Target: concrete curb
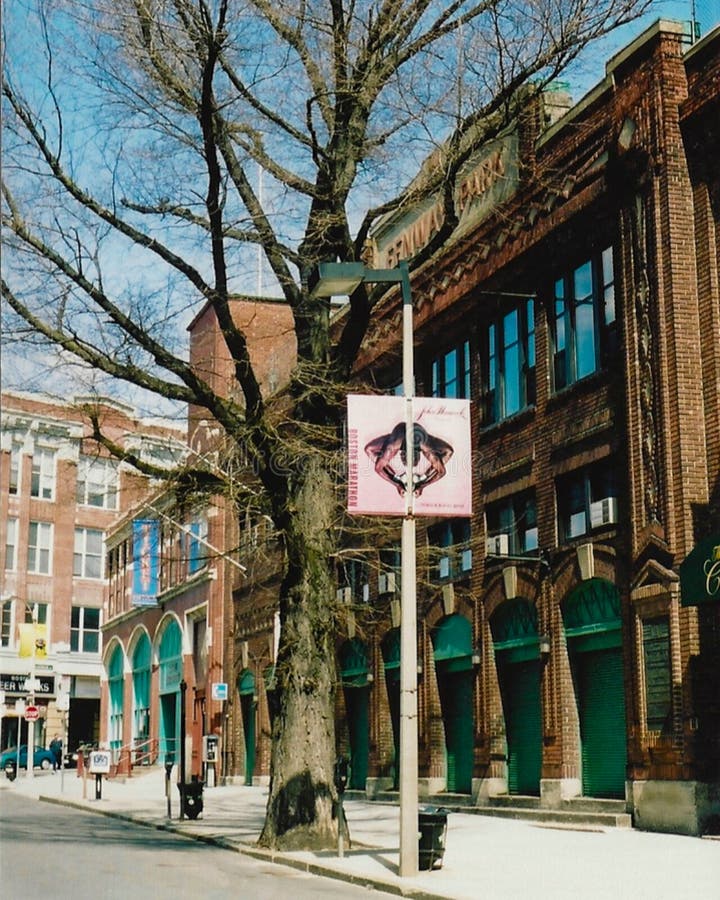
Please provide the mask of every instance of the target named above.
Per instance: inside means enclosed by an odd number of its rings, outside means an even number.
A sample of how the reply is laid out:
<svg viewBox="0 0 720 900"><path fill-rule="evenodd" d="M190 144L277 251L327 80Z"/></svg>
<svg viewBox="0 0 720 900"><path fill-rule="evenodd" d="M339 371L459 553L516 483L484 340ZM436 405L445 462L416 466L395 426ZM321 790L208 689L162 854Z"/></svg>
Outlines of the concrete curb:
<svg viewBox="0 0 720 900"><path fill-rule="evenodd" d="M69 807L94 814L98 814L158 830L172 832L193 840L245 855L252 858L285 866L292 869L397 896L408 897L414 900L451 900L448 895L431 893L421 888L388 882L373 876L357 875L353 873L340 871L321 863L295 858L281 852L264 849L236 842L220 836L200 834L170 821L148 819L129 812L90 807L86 802L78 802L61 798L39 795L38 801ZM372 850L364 846L360 849Z"/></svg>

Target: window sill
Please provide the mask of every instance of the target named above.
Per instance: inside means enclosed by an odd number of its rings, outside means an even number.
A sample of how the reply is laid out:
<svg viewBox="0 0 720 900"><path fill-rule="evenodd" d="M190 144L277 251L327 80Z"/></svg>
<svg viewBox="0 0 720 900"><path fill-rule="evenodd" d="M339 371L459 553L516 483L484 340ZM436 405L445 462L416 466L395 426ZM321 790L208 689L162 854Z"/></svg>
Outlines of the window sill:
<svg viewBox="0 0 720 900"><path fill-rule="evenodd" d="M503 430L511 430L524 427L533 419L536 413L536 405L531 405L521 410L509 417L503 419L497 422L490 423L486 425L481 425L481 431L484 436L495 436L495 433L502 433Z"/></svg>

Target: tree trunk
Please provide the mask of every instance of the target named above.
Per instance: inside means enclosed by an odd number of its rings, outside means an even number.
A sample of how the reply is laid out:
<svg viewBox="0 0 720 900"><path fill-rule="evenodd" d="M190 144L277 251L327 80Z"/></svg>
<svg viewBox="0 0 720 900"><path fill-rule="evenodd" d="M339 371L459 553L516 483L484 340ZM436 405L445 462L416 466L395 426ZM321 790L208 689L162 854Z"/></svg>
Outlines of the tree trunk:
<svg viewBox="0 0 720 900"><path fill-rule="evenodd" d="M336 676L335 649L335 580L332 569L336 536L333 514L337 504L336 487L322 460L306 458L303 471L299 473L285 526L287 569L280 597L281 631L276 673L280 697L280 711L274 723L270 791L265 823L259 844L276 849L328 849L337 845L336 792L334 785L335 741L334 715Z"/></svg>

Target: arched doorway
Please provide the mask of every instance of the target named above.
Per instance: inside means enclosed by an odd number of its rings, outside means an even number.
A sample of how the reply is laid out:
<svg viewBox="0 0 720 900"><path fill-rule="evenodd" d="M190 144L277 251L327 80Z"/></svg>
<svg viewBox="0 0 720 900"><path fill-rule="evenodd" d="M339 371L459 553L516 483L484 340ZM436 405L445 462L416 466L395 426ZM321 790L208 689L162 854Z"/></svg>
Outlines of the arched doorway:
<svg viewBox="0 0 720 900"><path fill-rule="evenodd" d="M571 592L565 600L562 610L578 710L580 738L583 795L611 798L623 798L625 794L627 751L626 723L620 606L620 597L615 585L595 577L584 582Z"/></svg>
<svg viewBox="0 0 720 900"><path fill-rule="evenodd" d="M114 762L118 761L123 739L123 716L124 678L123 651L120 645L116 645L111 655L107 669L108 681L109 714L108 725L108 739Z"/></svg>
<svg viewBox="0 0 720 900"><path fill-rule="evenodd" d="M393 762L393 790L398 790L399 785L400 755L400 628L394 628L387 632L381 643L381 650L383 661L385 680L393 738L394 757Z"/></svg>
<svg viewBox="0 0 720 900"><path fill-rule="evenodd" d="M446 755L447 791L457 793L470 793L472 785L473 755L473 706L472 631L470 622L463 616L455 614L442 619L432 633L437 680L445 733Z"/></svg>
<svg viewBox="0 0 720 900"><path fill-rule="evenodd" d="M350 767L348 788L365 791L368 773L369 751L369 695L370 687L368 679L369 667L367 645L358 638L352 638L342 645L339 652L339 668L345 702L350 748Z"/></svg>
<svg viewBox="0 0 720 900"><path fill-rule="evenodd" d="M508 793L519 795L539 795L542 760L542 723L540 685L541 669L537 625L537 612L534 605L521 597L503 602L490 618L498 677L506 729Z"/></svg>
<svg viewBox="0 0 720 900"><path fill-rule="evenodd" d="M141 634L135 646L132 657L133 713L133 742L135 754L134 764L140 764L149 760L150 716L151 656L151 644L147 634Z"/></svg>
<svg viewBox="0 0 720 900"><path fill-rule="evenodd" d="M245 764L245 785L252 785L255 766L256 724L256 710L257 706L254 675L248 668L240 673L237 683L244 734Z"/></svg>
<svg viewBox="0 0 720 900"><path fill-rule="evenodd" d="M181 701L180 686L183 672L182 651L182 634L178 622L171 618L163 631L158 650L160 710L159 731L159 762L171 759L178 764L180 760L179 733L179 705Z"/></svg>

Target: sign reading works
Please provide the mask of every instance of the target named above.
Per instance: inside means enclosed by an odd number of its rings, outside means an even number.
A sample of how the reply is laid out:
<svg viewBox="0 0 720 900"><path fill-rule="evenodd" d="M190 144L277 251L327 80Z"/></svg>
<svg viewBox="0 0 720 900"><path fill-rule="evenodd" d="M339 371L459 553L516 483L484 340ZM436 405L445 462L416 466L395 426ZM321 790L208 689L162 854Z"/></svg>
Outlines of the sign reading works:
<svg viewBox="0 0 720 900"><path fill-rule="evenodd" d="M715 534L699 542L679 567L681 591L681 601L683 606L696 606L711 602L720 602L720 534Z"/></svg>
<svg viewBox="0 0 720 900"><path fill-rule="evenodd" d="M471 515L471 472L470 405L468 400L418 397L413 399L413 446L410 455L406 451L405 399L398 396L348 395L348 510L356 515L407 515L408 492L412 495L414 515L462 517Z"/></svg>

